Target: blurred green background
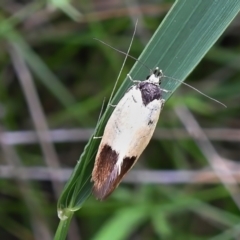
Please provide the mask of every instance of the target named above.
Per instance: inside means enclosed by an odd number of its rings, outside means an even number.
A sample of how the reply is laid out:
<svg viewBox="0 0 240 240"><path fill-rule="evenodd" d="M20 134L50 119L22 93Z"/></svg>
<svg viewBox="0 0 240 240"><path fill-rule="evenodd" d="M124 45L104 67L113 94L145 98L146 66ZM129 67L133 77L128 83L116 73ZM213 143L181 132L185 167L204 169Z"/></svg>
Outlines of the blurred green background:
<svg viewBox="0 0 240 240"><path fill-rule="evenodd" d="M138 28L130 54L137 58L172 5L173 1L70 1L61 0L43 1L9 0L0 2L0 141L1 145L0 160L0 239L52 239L58 224L56 206L58 198L97 122L103 100L109 98L124 57L120 54L93 40L94 36L123 51L127 50L137 18ZM68 239L92 239L96 240L125 239L240 239L240 199L238 183L240 179L239 166L240 116L239 72L240 62L240 18L236 18L186 81L194 87L226 104L227 109L207 99L185 86L181 86L166 104L162 113L154 137L134 168L126 177L118 189L105 202L98 202L92 196L75 215L70 227ZM130 58L124 68L120 81L124 79L134 63ZM146 76L150 73L146 69Z"/></svg>

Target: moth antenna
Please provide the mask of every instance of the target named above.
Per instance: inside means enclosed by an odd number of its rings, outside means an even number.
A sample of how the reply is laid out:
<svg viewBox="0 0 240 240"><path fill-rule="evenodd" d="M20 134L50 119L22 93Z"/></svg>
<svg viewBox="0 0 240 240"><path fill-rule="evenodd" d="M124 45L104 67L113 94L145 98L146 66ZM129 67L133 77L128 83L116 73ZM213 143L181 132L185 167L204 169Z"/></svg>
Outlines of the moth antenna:
<svg viewBox="0 0 240 240"><path fill-rule="evenodd" d="M126 62L127 58L129 55L130 50L133 42L134 37L136 32L138 20L137 19L135 26L131 41L130 40L130 44L126 54L125 53L125 57L119 73L116 81L114 85L113 90L110 96L109 102L110 104L113 97L114 92L116 88L118 82L124 66Z"/></svg>
<svg viewBox="0 0 240 240"><path fill-rule="evenodd" d="M192 89L211 100L214 101L219 104L225 107L226 109L227 107L227 106L221 102L205 94L196 88L180 80L170 77L163 75L163 77L166 77L172 79L185 85Z"/></svg>
<svg viewBox="0 0 240 240"><path fill-rule="evenodd" d="M124 52L116 48L115 48L101 40L96 38L92 38L97 41L98 41L103 44L116 51L126 56L124 60L123 64L120 71L115 84L112 92L110 97L109 104L112 99L113 95L113 94L116 88L118 81L120 77L120 75L123 69L123 67L126 61L127 57L131 58L142 64L146 69L150 70L151 74L153 73L153 70L150 68L144 63L138 59L130 55L129 54L130 49L132 45L133 39L135 35L137 26L138 19L136 22L134 31L133 36L131 40L130 45L128 49L127 53ZM219 104L227 108L227 106L221 102L205 94L199 90L188 84L182 81L175 78L170 77L163 75L162 76L162 77L166 77L172 79L181 83L196 91L197 92L211 100L214 101Z"/></svg>
<svg viewBox="0 0 240 240"><path fill-rule="evenodd" d="M136 61L141 63L146 69L150 70L151 73L152 71L152 69L150 68L144 63L138 59L129 54L130 49L132 45L133 39L135 35L137 26L138 19L137 22L136 22L134 31L133 36L131 40L129 48L126 54L125 52L124 52L116 48L115 48L112 46L97 38L92 38L97 41L98 41L103 44L116 51L126 56L127 57L134 59ZM124 62L125 64L126 59ZM122 72L122 69L121 70Z"/></svg>
<svg viewBox="0 0 240 240"><path fill-rule="evenodd" d="M135 60L136 61L141 63L144 67L152 72L152 69L148 67L148 66L138 59L134 57L133 56L126 53L116 48L115 48L101 40L96 38L92 38L97 41L98 41L103 44L116 51L120 53L129 57L130 58Z"/></svg>

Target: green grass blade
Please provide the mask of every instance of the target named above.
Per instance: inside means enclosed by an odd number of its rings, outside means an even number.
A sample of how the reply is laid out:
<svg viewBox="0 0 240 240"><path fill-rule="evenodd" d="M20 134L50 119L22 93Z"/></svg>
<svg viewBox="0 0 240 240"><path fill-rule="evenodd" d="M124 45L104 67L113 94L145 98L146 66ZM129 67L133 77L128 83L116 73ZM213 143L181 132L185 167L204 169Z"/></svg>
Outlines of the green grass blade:
<svg viewBox="0 0 240 240"><path fill-rule="evenodd" d="M75 100L71 93L69 92L61 82L47 66L41 58L35 53L24 39L13 27L14 23L9 20L4 22L0 24L0 37L4 37L16 48L26 61L35 74L38 76L41 81L56 97L64 106L68 107L74 104ZM0 18L1 20L1 15Z"/></svg>
<svg viewBox="0 0 240 240"><path fill-rule="evenodd" d="M24 58L30 67L33 71L39 78L42 82L56 97L63 105L67 107L71 106L74 102L74 98L71 93L67 90L61 82L52 72L41 59L38 55L31 50L31 49L26 43L23 38L14 31L12 31L12 32L8 37L9 40L16 48Z"/></svg>
<svg viewBox="0 0 240 240"><path fill-rule="evenodd" d="M147 206L136 206L138 207L133 207L119 210L109 221L107 221L97 234L93 237L93 240L105 240L109 239L122 240L129 238L129 235L136 230L137 226L138 227L145 221L149 218L149 214L150 210ZM119 230L120 225L121 229L125 229L123 231L119 231Z"/></svg>
<svg viewBox="0 0 240 240"><path fill-rule="evenodd" d="M82 14L75 8L70 4L68 0L51 0L51 3L55 8L59 8L60 9L67 15L75 21L79 21L82 16Z"/></svg>
<svg viewBox="0 0 240 240"><path fill-rule="evenodd" d="M67 218L60 221L59 226L58 224L58 228L55 235L54 240L64 240L66 238L68 231L69 226L71 222L71 220L73 216L73 212L67 212L69 213L64 212L65 216L67 216Z"/></svg>
<svg viewBox="0 0 240 240"><path fill-rule="evenodd" d="M216 1L194 0L182 0L176 2L164 20L159 27L139 58L144 63L152 68L158 66L162 69L164 74L168 76L183 80L188 76L227 27L238 13L240 8L240 0L220 0ZM96 153L100 140L94 140L91 138L84 151L71 177L66 185L58 203L58 210L62 211L67 210L78 210L91 192L91 186L90 179ZM136 62L130 73L133 79L137 79L144 80L149 73L139 62ZM171 93L164 94L164 98L167 100L180 84L179 82L165 79L161 86L166 89L171 91ZM101 123L97 126L95 136L101 136L105 125L113 109L109 107L102 118ZM132 83L128 80L125 80L113 99L113 104L116 104Z"/></svg>

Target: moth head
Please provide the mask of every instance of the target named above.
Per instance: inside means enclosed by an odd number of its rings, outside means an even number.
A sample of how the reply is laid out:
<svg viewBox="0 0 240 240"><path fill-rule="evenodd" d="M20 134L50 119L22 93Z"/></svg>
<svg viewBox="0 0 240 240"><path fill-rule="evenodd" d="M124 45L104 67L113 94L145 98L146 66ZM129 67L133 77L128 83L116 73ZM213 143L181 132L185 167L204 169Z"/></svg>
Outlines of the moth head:
<svg viewBox="0 0 240 240"><path fill-rule="evenodd" d="M160 84L161 83L161 79L163 75L162 70L160 70L157 66L154 71L153 70L152 74L147 77L147 80L152 83L156 84Z"/></svg>

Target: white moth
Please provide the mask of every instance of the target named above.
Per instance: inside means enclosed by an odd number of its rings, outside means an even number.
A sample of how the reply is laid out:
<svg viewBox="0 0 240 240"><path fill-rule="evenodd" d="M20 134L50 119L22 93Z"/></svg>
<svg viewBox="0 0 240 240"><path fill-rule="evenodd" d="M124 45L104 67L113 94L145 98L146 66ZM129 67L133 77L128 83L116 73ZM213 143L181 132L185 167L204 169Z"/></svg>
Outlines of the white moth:
<svg viewBox="0 0 240 240"><path fill-rule="evenodd" d="M169 92L166 90L161 88L161 77L167 77L163 75L162 71L156 68L152 74L144 81L134 81L130 78L133 82L137 82L137 84L130 87L123 97L116 106L106 125L100 145L97 153L91 180L93 183L93 193L97 199L103 200L110 195L119 184L126 173L132 168L148 144L156 127L161 111L164 105L165 101L162 97L162 92ZM226 107L224 104L208 96L192 86L174 78L170 78L191 88L210 99ZM132 39L127 54L109 45L98 39L94 39L127 56L124 61L124 63L128 56L140 62L138 59L128 54L132 43ZM136 30L137 23L136 22L133 38ZM142 65L148 68L143 62Z"/></svg>
<svg viewBox="0 0 240 240"><path fill-rule="evenodd" d="M152 74L144 81L134 81L136 84L129 88L115 108L106 125L102 139L96 156L94 168L92 173L93 189L93 193L97 199L103 200L112 193L119 184L126 173L132 168L148 144L152 136L159 118L160 113L164 105L165 100L162 97L162 91L167 91L160 88L162 73L157 67Z"/></svg>

